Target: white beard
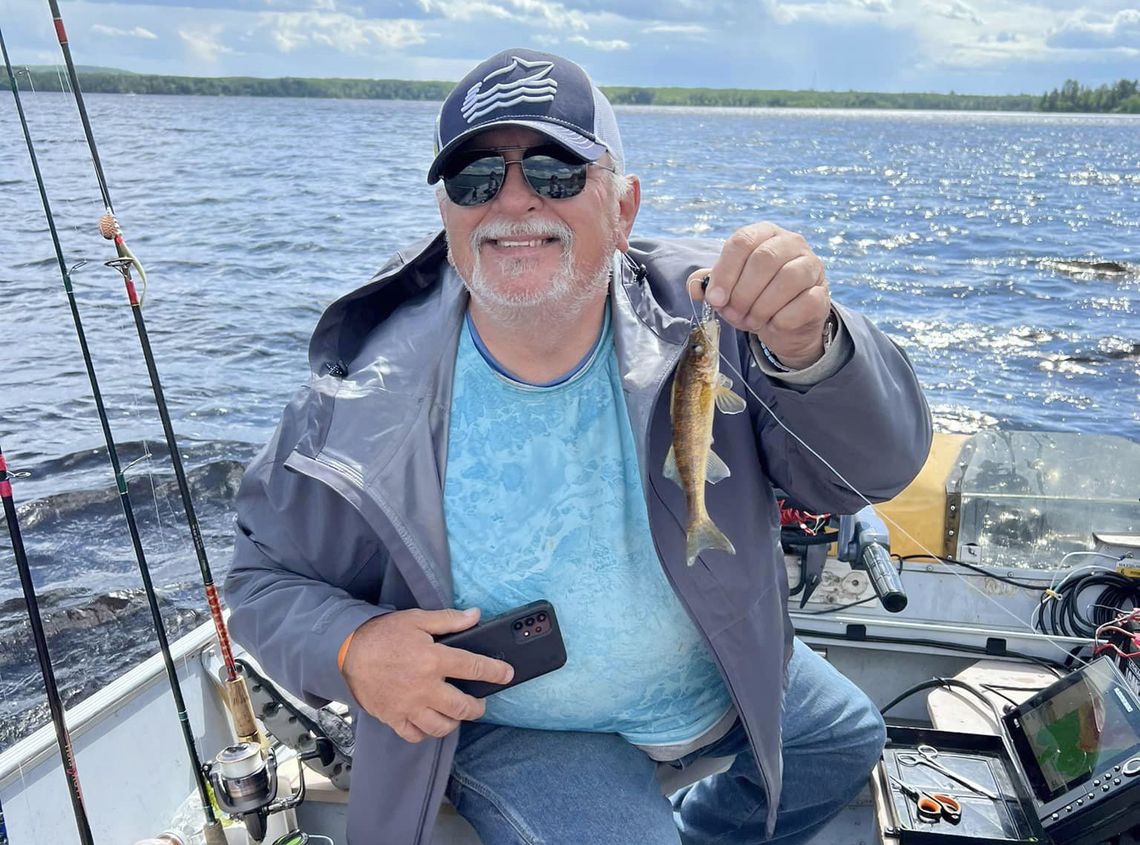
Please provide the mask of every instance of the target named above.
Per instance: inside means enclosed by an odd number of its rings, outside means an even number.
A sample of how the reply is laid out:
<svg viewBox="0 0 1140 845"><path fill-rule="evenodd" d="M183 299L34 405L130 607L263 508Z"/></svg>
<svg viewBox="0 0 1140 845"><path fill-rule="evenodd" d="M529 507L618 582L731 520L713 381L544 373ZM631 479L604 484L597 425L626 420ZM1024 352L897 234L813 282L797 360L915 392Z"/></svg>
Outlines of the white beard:
<svg viewBox="0 0 1140 845"><path fill-rule="evenodd" d="M487 223L476 228L471 235L470 247L474 260L471 277L464 281L473 299L499 320L514 321L534 313L533 309L540 306L558 306L561 312L577 313L608 287L611 274L609 256L614 249L604 251L601 266L586 268L576 267L573 256L573 233L568 226L557 221L528 220L511 223ZM481 258L481 246L486 240L556 238L562 245L560 266L546 284L523 290L504 290L489 279ZM500 273L508 280L515 280L535 271L535 262L525 257L500 263Z"/></svg>

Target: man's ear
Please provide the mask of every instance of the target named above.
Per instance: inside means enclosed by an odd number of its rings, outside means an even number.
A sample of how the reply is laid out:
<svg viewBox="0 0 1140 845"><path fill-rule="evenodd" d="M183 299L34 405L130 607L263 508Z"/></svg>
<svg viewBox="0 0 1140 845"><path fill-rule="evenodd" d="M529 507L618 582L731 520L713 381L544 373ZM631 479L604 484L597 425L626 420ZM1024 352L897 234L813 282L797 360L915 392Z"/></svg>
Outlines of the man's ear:
<svg viewBox="0 0 1140 845"><path fill-rule="evenodd" d="M630 181L630 186L624 197L619 200L619 219L618 223L619 233L617 249L622 252L627 252L629 248L629 243L628 239L640 206L640 181L636 175L630 175L626 177Z"/></svg>

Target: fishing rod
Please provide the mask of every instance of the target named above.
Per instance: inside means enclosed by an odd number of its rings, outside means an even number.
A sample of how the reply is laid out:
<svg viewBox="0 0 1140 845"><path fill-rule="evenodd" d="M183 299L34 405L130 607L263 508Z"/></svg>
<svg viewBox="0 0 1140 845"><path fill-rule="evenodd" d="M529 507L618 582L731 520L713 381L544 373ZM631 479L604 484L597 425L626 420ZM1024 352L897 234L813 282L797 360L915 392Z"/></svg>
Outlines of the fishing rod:
<svg viewBox="0 0 1140 845"><path fill-rule="evenodd" d="M206 821L204 829L208 845L220 845L225 842L224 833L210 801L202 765L195 742L154 587L128 491L128 487L118 454L81 318L42 174L1 29L0 47L53 243L84 362L117 487L121 507L127 524L172 694Z"/></svg>
<svg viewBox="0 0 1140 845"><path fill-rule="evenodd" d="M258 730L244 677L240 674L233 655L228 631L211 571L190 491L142 312L142 302L132 278L132 268L137 270L145 291L146 277L141 264L127 246L116 218L78 78L57 0L48 0L60 45L106 211L98 223L103 238L114 241L119 258L106 263L122 275L176 479L197 560L226 673L225 691L236 736L243 742L258 742Z"/></svg>
<svg viewBox="0 0 1140 845"><path fill-rule="evenodd" d="M83 800L72 741L66 724L62 700L55 677L34 585L14 503L10 478L14 476L7 468L2 449L0 447L0 492L21 585L25 599L41 674L44 681L49 709L62 761L80 839L83 845L93 845L94 840ZM0 810L0 844L7 840Z"/></svg>

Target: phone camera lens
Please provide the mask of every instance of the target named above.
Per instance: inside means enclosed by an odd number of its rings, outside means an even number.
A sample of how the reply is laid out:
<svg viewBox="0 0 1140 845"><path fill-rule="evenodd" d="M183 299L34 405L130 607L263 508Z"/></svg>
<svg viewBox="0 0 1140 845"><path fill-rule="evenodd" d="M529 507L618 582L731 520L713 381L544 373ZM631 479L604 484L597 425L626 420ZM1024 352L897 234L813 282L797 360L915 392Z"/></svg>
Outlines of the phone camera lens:
<svg viewBox="0 0 1140 845"><path fill-rule="evenodd" d="M514 630L521 630L523 627L523 623L520 621L516 621L513 625Z"/></svg>
<svg viewBox="0 0 1140 845"><path fill-rule="evenodd" d="M537 616L537 621L542 622L546 621L546 616L545 612L540 612Z"/></svg>
<svg viewBox="0 0 1140 845"><path fill-rule="evenodd" d="M525 623L527 627L530 627L534 625L534 619L535 618L531 617L526 619Z"/></svg>
<svg viewBox="0 0 1140 845"><path fill-rule="evenodd" d="M535 629L535 633L540 633L542 630L542 626L540 625L536 625Z"/></svg>

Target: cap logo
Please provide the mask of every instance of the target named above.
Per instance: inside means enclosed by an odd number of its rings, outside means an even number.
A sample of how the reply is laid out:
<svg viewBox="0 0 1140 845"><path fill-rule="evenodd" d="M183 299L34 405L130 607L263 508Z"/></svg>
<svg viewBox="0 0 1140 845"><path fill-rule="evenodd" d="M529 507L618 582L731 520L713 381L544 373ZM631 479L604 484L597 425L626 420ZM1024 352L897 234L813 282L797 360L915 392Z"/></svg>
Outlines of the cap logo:
<svg viewBox="0 0 1140 845"><path fill-rule="evenodd" d="M506 109L520 103L536 103L553 101L559 82L548 77L555 64L549 61L529 61L513 56L510 64L488 74L468 90L460 110L469 125L489 113L498 109ZM521 75L511 79L518 71Z"/></svg>

